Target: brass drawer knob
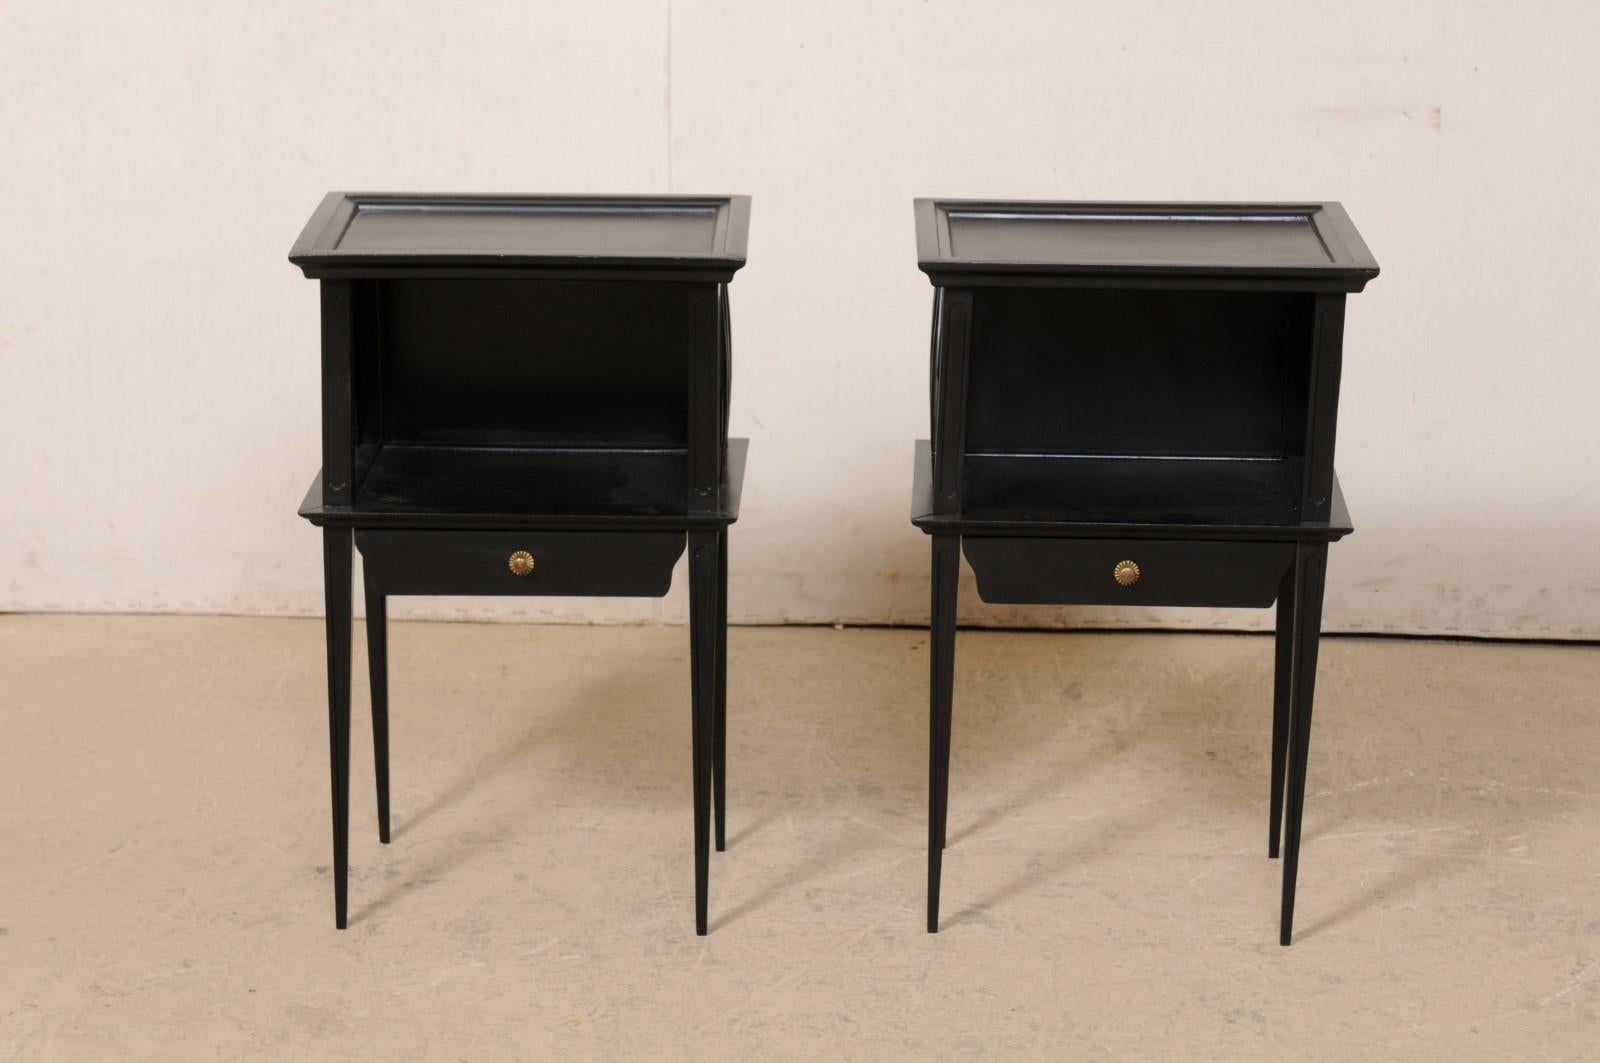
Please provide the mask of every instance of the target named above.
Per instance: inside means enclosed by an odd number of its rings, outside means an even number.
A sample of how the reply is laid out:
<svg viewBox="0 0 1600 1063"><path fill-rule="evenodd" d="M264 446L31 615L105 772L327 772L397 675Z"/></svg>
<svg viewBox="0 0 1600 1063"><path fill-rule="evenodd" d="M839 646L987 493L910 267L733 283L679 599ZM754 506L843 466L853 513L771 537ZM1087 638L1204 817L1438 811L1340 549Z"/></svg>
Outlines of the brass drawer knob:
<svg viewBox="0 0 1600 1063"><path fill-rule="evenodd" d="M1113 577L1117 584L1126 587L1136 584L1140 580L1141 570L1136 562L1129 560L1120 561L1114 566Z"/></svg>
<svg viewBox="0 0 1600 1063"><path fill-rule="evenodd" d="M530 575L535 570L535 561L532 555L523 549L511 553L508 563L508 567L512 574L520 577Z"/></svg>

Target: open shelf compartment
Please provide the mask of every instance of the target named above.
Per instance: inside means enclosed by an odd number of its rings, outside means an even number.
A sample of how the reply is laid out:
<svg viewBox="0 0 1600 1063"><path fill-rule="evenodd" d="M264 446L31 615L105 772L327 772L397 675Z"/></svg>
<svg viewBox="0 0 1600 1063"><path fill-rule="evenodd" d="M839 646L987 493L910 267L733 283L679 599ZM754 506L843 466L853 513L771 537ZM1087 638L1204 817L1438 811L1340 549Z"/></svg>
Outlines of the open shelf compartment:
<svg viewBox="0 0 1600 1063"><path fill-rule="evenodd" d="M923 529L973 534L1112 535L1194 538L1335 539L1351 532L1350 519L1336 480L1328 520L1304 521L1298 509L1297 478L1288 461L1067 456L1031 457L1005 456L969 457L966 464L963 507L959 513L937 514L934 505L931 444L920 439L915 446L912 522Z"/></svg>
<svg viewBox="0 0 1600 1063"><path fill-rule="evenodd" d="M491 447L386 445L376 451L351 507L325 506L322 501L320 476L308 492L300 514L315 523L404 528L617 526L677 528L730 522L737 519L748 440L729 439L723 474L720 510L691 514L686 507L684 452L618 449L495 448Z"/></svg>

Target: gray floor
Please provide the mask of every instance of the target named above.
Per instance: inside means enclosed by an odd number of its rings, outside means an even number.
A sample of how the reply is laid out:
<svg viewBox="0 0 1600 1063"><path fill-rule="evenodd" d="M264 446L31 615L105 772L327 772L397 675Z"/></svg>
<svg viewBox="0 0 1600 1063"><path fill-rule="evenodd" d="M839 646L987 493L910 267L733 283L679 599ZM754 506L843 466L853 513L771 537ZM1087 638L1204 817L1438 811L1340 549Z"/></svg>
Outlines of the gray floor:
<svg viewBox="0 0 1600 1063"><path fill-rule="evenodd" d="M1600 1057L1600 650L1344 639L1325 643L1314 734L1296 946L1276 945L1279 865L1266 857L1271 642L1263 637L961 633L944 932L923 933L927 647L918 631L736 629L731 633L730 850L712 858L712 935L693 936L686 638L684 629L396 623L392 636L396 840L377 844L368 732L356 731L351 929L332 929L322 633L317 621L15 616L0 621L0 1057L28 1059L928 1059L1575 1059ZM357 722L366 712L365 681L356 679Z"/></svg>

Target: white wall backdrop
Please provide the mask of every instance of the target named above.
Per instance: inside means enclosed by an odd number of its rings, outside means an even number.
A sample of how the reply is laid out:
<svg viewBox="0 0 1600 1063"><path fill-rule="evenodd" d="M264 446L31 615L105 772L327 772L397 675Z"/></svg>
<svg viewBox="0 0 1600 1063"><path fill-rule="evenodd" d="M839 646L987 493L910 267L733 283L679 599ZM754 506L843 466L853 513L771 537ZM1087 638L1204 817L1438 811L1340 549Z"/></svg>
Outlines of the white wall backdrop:
<svg viewBox="0 0 1600 1063"><path fill-rule="evenodd" d="M907 523L912 438L924 435L930 285L915 268L911 197L1342 199L1384 269L1349 308L1338 468L1358 529L1332 556L1328 629L1600 638L1600 351L1595 340L1600 212L1592 204L1600 153L1600 9L1591 4L1395 3L728 2L592 3L4 2L0 35L0 609L318 614L321 602L318 535L293 513L318 464L317 291L284 258L305 219L327 189L751 193L750 264L734 281L734 432L753 437L744 513L733 537L731 611L740 621L916 621L927 616L927 541ZM663 602L431 600L409 604L410 615L502 615L585 620L681 619L682 586ZM976 623L1261 626L1267 613L986 609L966 583L962 611Z"/></svg>

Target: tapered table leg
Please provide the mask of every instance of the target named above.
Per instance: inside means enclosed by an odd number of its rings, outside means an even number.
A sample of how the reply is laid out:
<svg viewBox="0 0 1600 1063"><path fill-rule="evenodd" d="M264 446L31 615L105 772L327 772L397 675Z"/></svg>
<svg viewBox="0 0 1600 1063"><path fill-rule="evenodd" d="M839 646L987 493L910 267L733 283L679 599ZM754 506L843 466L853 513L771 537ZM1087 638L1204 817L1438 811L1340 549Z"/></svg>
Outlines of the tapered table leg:
<svg viewBox="0 0 1600 1063"><path fill-rule="evenodd" d="M375 776L380 841L386 845L390 842L390 813L387 644L386 631L386 596L377 591L369 574L365 582L366 628L368 649Z"/></svg>
<svg viewBox="0 0 1600 1063"><path fill-rule="evenodd" d="M960 549L960 536L935 534L932 538L932 580L930 636L930 744L929 845L927 903L927 931L935 934L938 929L939 897L948 803L949 745L953 698L953 678Z"/></svg>
<svg viewBox="0 0 1600 1063"><path fill-rule="evenodd" d="M1287 802L1284 841L1282 913L1280 928L1280 944L1287 946L1291 942L1307 768L1307 759L1319 644L1327 552L1327 543L1304 543L1297 546L1295 576L1295 623L1292 698L1287 757Z"/></svg>
<svg viewBox="0 0 1600 1063"><path fill-rule="evenodd" d="M696 895L696 931L700 936L707 933L712 744L715 692L718 549L717 532L688 532L690 600L694 831Z"/></svg>
<svg viewBox="0 0 1600 1063"><path fill-rule="evenodd" d="M726 647L727 635L727 584L728 530L725 526L718 533L716 625L712 749L712 767L715 831L715 849L720 852L726 850L726 713L727 673Z"/></svg>
<svg viewBox="0 0 1600 1063"><path fill-rule="evenodd" d="M1291 567L1286 573L1279 589L1276 618L1270 810L1269 858L1279 857L1284 795L1284 785L1292 694L1295 599L1295 568Z"/></svg>
<svg viewBox="0 0 1600 1063"><path fill-rule="evenodd" d="M327 651L333 843L333 872L335 895L336 926L343 930L347 924L348 892L348 828L351 660L352 535L349 529L324 528L325 620Z"/></svg>

